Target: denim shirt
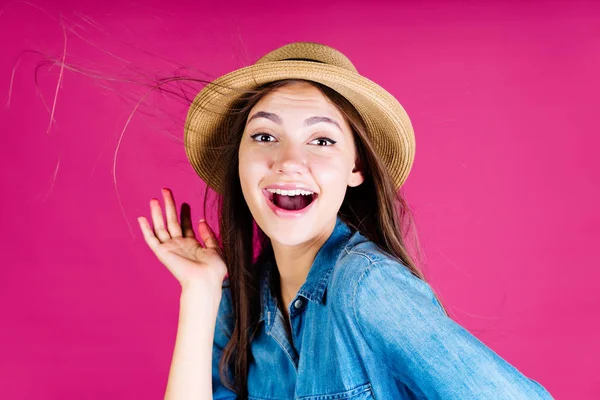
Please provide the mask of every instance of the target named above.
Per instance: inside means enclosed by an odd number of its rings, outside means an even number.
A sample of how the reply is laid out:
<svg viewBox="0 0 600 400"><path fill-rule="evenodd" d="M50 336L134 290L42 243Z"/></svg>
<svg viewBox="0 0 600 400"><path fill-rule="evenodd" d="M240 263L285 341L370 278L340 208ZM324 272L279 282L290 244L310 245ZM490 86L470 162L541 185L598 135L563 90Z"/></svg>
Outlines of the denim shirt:
<svg viewBox="0 0 600 400"><path fill-rule="evenodd" d="M291 341L286 332L284 318L269 288L273 265L267 263L261 274L261 313L258 330L250 345L252 354L248 378L249 400L300 399L304 400L363 399L552 399L551 395L537 382L525 376L443 312L429 285L415 276L402 264L385 253L359 232L353 231L338 217L333 232L318 252L306 280L289 306ZM212 381L214 399L236 399L235 393L224 387L219 378L218 365L222 350L230 339L233 328L231 300L228 288L224 288L218 314L213 348Z"/></svg>

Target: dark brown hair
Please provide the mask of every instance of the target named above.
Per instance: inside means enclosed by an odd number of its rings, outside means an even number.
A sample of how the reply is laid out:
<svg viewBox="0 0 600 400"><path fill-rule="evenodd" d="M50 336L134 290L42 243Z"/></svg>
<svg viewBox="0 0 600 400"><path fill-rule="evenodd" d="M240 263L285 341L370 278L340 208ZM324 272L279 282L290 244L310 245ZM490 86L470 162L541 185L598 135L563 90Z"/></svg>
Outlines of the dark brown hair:
<svg viewBox="0 0 600 400"><path fill-rule="evenodd" d="M234 391L242 398L247 397L247 381L250 362L250 343L256 331L260 314L260 268L263 262L274 257L269 239L257 226L243 197L238 170L238 150L249 112L260 99L270 92L285 85L300 81L291 79L270 83L243 94L231 110L231 115L227 120L228 146L223 157L227 162L226 180L222 194L219 198L220 236L224 260L228 269L229 285L232 301L234 327L231 338L223 351L219 364L220 377L224 385ZM387 169L375 152L367 134L365 125L359 114L349 101L329 87L313 82L307 82L318 88L345 117L353 132L359 166L363 170L364 182L356 187L348 187L345 197L338 214L340 218L352 228L359 231L380 248L403 264L419 279L426 280L416 261L420 253L412 215L401 191L396 191ZM233 374L233 380L229 375L230 370Z"/></svg>

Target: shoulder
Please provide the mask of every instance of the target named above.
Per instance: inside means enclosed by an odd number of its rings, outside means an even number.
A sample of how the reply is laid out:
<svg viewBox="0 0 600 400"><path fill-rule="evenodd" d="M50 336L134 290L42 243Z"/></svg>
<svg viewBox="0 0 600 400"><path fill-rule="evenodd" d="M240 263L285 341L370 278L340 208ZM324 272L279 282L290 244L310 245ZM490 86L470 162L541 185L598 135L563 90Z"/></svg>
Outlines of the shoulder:
<svg viewBox="0 0 600 400"><path fill-rule="evenodd" d="M356 231L343 250L334 269L331 285L331 293L336 300L338 307L342 307L347 311L353 313L357 308L364 312L384 306L386 301L404 301L407 305L410 298L419 297L438 306L439 304L430 285L425 281L415 276L407 266L399 260L381 249L374 243Z"/></svg>
<svg viewBox="0 0 600 400"><path fill-rule="evenodd" d="M232 301L231 299L231 295L230 280L228 275L223 281L222 286L222 291L221 304L220 302L221 307L226 308L231 308Z"/></svg>
<svg viewBox="0 0 600 400"><path fill-rule="evenodd" d="M219 332L227 336L230 336L233 329L234 319L233 307L231 295L231 291L229 283L229 277L224 279L222 286L222 294L221 299L218 310L216 327Z"/></svg>

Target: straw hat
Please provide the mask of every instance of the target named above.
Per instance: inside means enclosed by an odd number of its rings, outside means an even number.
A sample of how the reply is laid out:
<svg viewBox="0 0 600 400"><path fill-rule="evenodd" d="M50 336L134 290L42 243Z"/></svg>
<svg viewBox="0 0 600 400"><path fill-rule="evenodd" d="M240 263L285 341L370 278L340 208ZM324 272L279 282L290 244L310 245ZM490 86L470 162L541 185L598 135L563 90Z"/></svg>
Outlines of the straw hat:
<svg viewBox="0 0 600 400"><path fill-rule="evenodd" d="M227 160L223 160L219 148L227 145L225 130L229 110L244 91L278 80L295 78L317 82L329 87L345 97L357 110L366 124L368 134L376 152L387 167L397 190L404 182L412 166L415 152L415 143L412 125L404 109L392 95L372 81L360 75L349 59L339 51L325 45L308 42L296 42L277 48L259 59L255 64L236 70L218 78L204 87L194 99L188 112L184 130L184 142L187 156L198 175L213 189L223 194L223 182Z"/></svg>

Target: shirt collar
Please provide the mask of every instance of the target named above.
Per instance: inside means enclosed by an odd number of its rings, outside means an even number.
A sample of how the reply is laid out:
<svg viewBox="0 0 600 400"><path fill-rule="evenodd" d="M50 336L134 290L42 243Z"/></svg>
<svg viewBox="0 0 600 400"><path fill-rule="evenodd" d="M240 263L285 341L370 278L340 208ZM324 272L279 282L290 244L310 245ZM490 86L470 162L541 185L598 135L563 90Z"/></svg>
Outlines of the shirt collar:
<svg viewBox="0 0 600 400"><path fill-rule="evenodd" d="M337 215L335 226L330 236L318 251L316 256L310 269L305 282L301 287L297 294L317 304L321 304L334 267L344 247L352 235L352 231L349 226L345 223ZM259 321L264 320L270 325L273 319L267 317L275 315L276 307L275 301L270 290L271 275L276 267L272 261L267 261L262 269L261 284L261 313Z"/></svg>

